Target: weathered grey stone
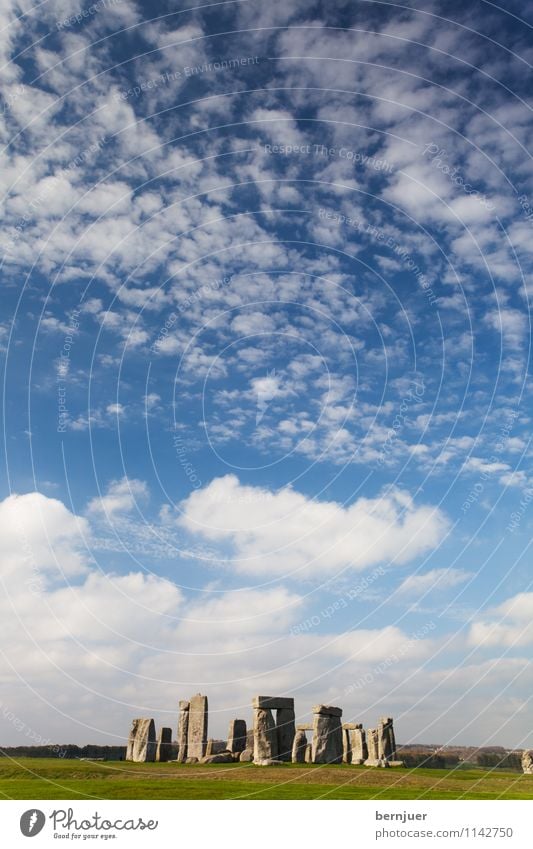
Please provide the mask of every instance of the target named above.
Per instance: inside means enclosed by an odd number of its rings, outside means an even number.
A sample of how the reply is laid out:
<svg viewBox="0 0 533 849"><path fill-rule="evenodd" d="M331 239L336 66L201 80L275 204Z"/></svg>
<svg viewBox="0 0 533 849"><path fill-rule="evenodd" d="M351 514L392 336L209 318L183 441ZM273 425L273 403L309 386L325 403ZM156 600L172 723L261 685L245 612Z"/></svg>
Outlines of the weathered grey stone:
<svg viewBox="0 0 533 849"><path fill-rule="evenodd" d="M250 749L253 750L254 746L254 734L253 727L247 730L246 739L246 749Z"/></svg>
<svg viewBox="0 0 533 849"><path fill-rule="evenodd" d="M283 765L285 762L278 760L280 759L263 758L265 759L255 760L254 758L254 765L262 766L266 766Z"/></svg>
<svg viewBox="0 0 533 849"><path fill-rule="evenodd" d="M521 762L522 769L524 774L533 774L533 751L529 750L524 750L522 755Z"/></svg>
<svg viewBox="0 0 533 849"><path fill-rule="evenodd" d="M341 720L342 709L320 705L313 708L314 716L312 750L312 763L342 763L343 757L343 736Z"/></svg>
<svg viewBox="0 0 533 849"><path fill-rule="evenodd" d="M253 748L246 748L245 750L240 753L239 760L241 762L252 762L254 758Z"/></svg>
<svg viewBox="0 0 533 849"><path fill-rule="evenodd" d="M178 749L177 758L178 762L185 763L187 756L187 744L188 734L189 712L190 705L188 701L181 700L179 703L180 714L179 712L177 739Z"/></svg>
<svg viewBox="0 0 533 849"><path fill-rule="evenodd" d="M225 752L221 753L215 754L208 756L204 756L199 762L203 764L229 763L233 762L233 756L231 752Z"/></svg>
<svg viewBox="0 0 533 849"><path fill-rule="evenodd" d="M303 730L297 730L294 738L292 752L292 763L305 763L305 756L308 743L305 731Z"/></svg>
<svg viewBox="0 0 533 849"><path fill-rule="evenodd" d="M135 762L152 762L155 760L156 748L156 743L155 724L153 719L147 718L138 718L133 721L128 741L126 759Z"/></svg>
<svg viewBox="0 0 533 849"><path fill-rule="evenodd" d="M342 723L342 726L343 730L353 730L357 729L361 727L361 724L357 723Z"/></svg>
<svg viewBox="0 0 533 849"><path fill-rule="evenodd" d="M277 747L278 752L277 756L280 761L290 762L292 757L292 750L295 733L295 713L293 709L282 708L277 710L276 717Z"/></svg>
<svg viewBox="0 0 533 849"><path fill-rule="evenodd" d="M139 722L139 719L134 719L132 722L132 726L129 733L127 744L126 753L125 757L126 761L133 761L133 754L135 739Z"/></svg>
<svg viewBox="0 0 533 849"><path fill-rule="evenodd" d="M308 743L305 750L305 763L312 763L312 744Z"/></svg>
<svg viewBox="0 0 533 849"><path fill-rule="evenodd" d="M254 763L268 759L277 759L277 731L270 709L255 708L254 713Z"/></svg>
<svg viewBox="0 0 533 849"><path fill-rule="evenodd" d="M205 756L209 756L222 753L228 751L228 749L225 741L210 738L207 740Z"/></svg>
<svg viewBox="0 0 533 849"><path fill-rule="evenodd" d="M366 734L361 724L357 724L355 728L350 731L351 745L351 749L352 757L351 762L353 765L362 763L368 759L368 749L366 739Z"/></svg>
<svg viewBox="0 0 533 849"><path fill-rule="evenodd" d="M314 715L318 714L330 716L341 717L342 715L342 709L337 707L325 705L317 705L312 707L312 712Z"/></svg>
<svg viewBox="0 0 533 849"><path fill-rule="evenodd" d="M378 732L378 749L380 758L388 761L396 759L396 747L393 726L393 719L390 717L381 717L379 721Z"/></svg>
<svg viewBox="0 0 533 849"><path fill-rule="evenodd" d="M197 764L199 761L198 757L190 756L188 758L187 756L185 763L190 764Z"/></svg>
<svg viewBox="0 0 533 849"><path fill-rule="evenodd" d="M235 719L230 721L228 733L227 747L228 751L236 753L245 750L247 743L247 732L246 721L241 719Z"/></svg>
<svg viewBox="0 0 533 849"><path fill-rule="evenodd" d="M255 709L259 708L267 710L273 710L290 709L294 710L294 698L286 697L256 696L252 700L252 707Z"/></svg>
<svg viewBox="0 0 533 849"><path fill-rule="evenodd" d="M342 728L343 750L343 763L350 764L352 761L352 755L350 734L350 730L343 725Z"/></svg>
<svg viewBox="0 0 533 849"><path fill-rule="evenodd" d="M405 767L405 762L401 760L392 760L387 762L389 767Z"/></svg>
<svg viewBox="0 0 533 849"><path fill-rule="evenodd" d="M367 729L366 736L368 752L367 761L371 761L373 765L375 762L380 760L379 741L379 729Z"/></svg>
<svg viewBox="0 0 533 849"><path fill-rule="evenodd" d="M167 727L162 727L159 733L157 742L155 760L158 762L167 762L171 759L172 749L172 729Z"/></svg>
<svg viewBox="0 0 533 849"><path fill-rule="evenodd" d="M188 728L187 747L187 753L188 757L195 757L199 760L205 756L207 741L208 715L208 697L198 694L191 698L190 702Z"/></svg>

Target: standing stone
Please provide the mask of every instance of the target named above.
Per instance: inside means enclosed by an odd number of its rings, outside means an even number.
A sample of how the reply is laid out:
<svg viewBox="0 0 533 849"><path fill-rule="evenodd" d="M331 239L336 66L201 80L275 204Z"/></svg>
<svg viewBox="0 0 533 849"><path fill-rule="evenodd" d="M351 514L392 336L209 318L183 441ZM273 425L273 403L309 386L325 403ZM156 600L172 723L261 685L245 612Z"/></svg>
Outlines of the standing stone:
<svg viewBox="0 0 533 849"><path fill-rule="evenodd" d="M254 708L254 762L258 762L271 759L276 761L277 757L277 737L276 726L270 709Z"/></svg>
<svg viewBox="0 0 533 849"><path fill-rule="evenodd" d="M185 763L187 756L187 743L188 735L189 713L190 705L189 701L180 700L179 704L178 735L177 744L178 742L178 751L177 758L178 762Z"/></svg>
<svg viewBox="0 0 533 849"><path fill-rule="evenodd" d="M277 709L276 717L276 721L278 760L291 762L293 744L295 736L295 712L293 708Z"/></svg>
<svg viewBox="0 0 533 849"><path fill-rule="evenodd" d="M346 728L342 728L343 742L343 763L350 764L352 760L352 755L350 734L350 730Z"/></svg>
<svg viewBox="0 0 533 849"><path fill-rule="evenodd" d="M522 769L524 774L533 774L533 751L528 750L524 750L522 756L521 763Z"/></svg>
<svg viewBox="0 0 533 849"><path fill-rule="evenodd" d="M132 727L128 741L126 759L135 762L152 762L155 760L156 748L155 724L153 719L147 718L140 718L133 720Z"/></svg>
<svg viewBox="0 0 533 849"><path fill-rule="evenodd" d="M292 763L305 763L305 756L308 743L305 731L299 729L295 734L292 751Z"/></svg>
<svg viewBox="0 0 533 849"><path fill-rule="evenodd" d="M188 728L187 747L187 758L195 757L199 760L205 756L207 741L208 715L208 697L197 694L191 698L190 702Z"/></svg>
<svg viewBox="0 0 533 849"><path fill-rule="evenodd" d="M354 765L359 765L364 763L368 758L368 749L366 739L366 734L362 724L358 724L350 733L351 739L351 763Z"/></svg>
<svg viewBox="0 0 533 849"><path fill-rule="evenodd" d="M343 755L343 734L341 721L342 709L337 707L318 705L313 708L314 719L313 724L312 759L313 763L342 763Z"/></svg>
<svg viewBox="0 0 533 849"><path fill-rule="evenodd" d="M386 761L396 761L396 747L393 726L393 719L390 717L381 717L379 723L378 731L379 737L378 746L379 758Z"/></svg>
<svg viewBox="0 0 533 849"><path fill-rule="evenodd" d="M380 753L380 733L379 729L367 729L367 736L368 757L365 762L365 765L372 766L378 766L381 764Z"/></svg>
<svg viewBox="0 0 533 849"><path fill-rule="evenodd" d="M132 722L132 726L128 738L126 752L125 761L133 761L133 755L135 739L137 733L138 725L141 720L135 719Z"/></svg>
<svg viewBox="0 0 533 849"><path fill-rule="evenodd" d="M247 732L246 721L241 719L235 719L230 721L228 733L227 746L226 745L227 750L235 754L244 751L247 747Z"/></svg>
<svg viewBox="0 0 533 849"><path fill-rule="evenodd" d="M158 762L167 762L171 759L172 743L172 729L167 727L162 727L160 730L157 742L155 760Z"/></svg>
<svg viewBox="0 0 533 849"><path fill-rule="evenodd" d="M305 750L305 763L312 763L312 744L308 743Z"/></svg>

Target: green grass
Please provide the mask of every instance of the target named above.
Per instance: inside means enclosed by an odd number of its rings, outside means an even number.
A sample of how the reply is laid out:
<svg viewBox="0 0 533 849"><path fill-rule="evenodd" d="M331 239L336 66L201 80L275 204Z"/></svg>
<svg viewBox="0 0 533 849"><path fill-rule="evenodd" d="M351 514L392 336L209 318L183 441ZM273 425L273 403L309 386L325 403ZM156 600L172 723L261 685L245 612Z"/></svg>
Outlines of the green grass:
<svg viewBox="0 0 533 849"><path fill-rule="evenodd" d="M93 762L53 759L21 759L15 761L0 757L0 799L242 799L501 799L533 799L533 777L516 773L475 769L458 770L390 769L344 766L295 765L257 767L252 764L186 765L176 764L136 764L121 762Z"/></svg>

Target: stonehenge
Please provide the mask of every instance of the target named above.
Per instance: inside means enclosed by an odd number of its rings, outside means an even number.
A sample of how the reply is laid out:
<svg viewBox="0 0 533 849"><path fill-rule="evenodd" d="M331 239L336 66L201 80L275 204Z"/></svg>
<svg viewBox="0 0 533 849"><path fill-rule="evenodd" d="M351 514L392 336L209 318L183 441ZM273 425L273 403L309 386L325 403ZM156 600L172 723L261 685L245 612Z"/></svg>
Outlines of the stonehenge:
<svg viewBox="0 0 533 849"><path fill-rule="evenodd" d="M312 708L314 718L313 725L312 758L313 763L331 764L342 763L343 759L343 731L341 721L342 709L337 707L322 705L317 705Z"/></svg>
<svg viewBox="0 0 533 849"><path fill-rule="evenodd" d="M252 701L252 706L254 710L254 764L268 760L278 760L285 762L292 760L292 752L295 728L294 698L263 696L256 696ZM272 712L276 710L276 717L275 721Z"/></svg>
<svg viewBox="0 0 533 849"><path fill-rule="evenodd" d="M524 775L525 774L533 775L533 751L529 750L524 750L521 760L521 764Z"/></svg>
<svg viewBox="0 0 533 849"><path fill-rule="evenodd" d="M350 730L351 750L351 763L355 765L363 764L368 758L368 749L366 739L366 733L362 725L363 724L354 724L353 729Z"/></svg>
<svg viewBox="0 0 533 849"><path fill-rule="evenodd" d="M247 730L246 721L241 719L235 719L230 722L228 733L227 746L226 745L227 750L235 754L244 751L247 747Z"/></svg>
<svg viewBox="0 0 533 849"><path fill-rule="evenodd" d="M139 718L133 720L131 729L128 740L126 756L126 760L137 762L154 762L156 753L156 743L155 724L153 719L147 718Z"/></svg>
<svg viewBox="0 0 533 849"><path fill-rule="evenodd" d="M295 733L292 750L292 763L305 763L305 756L308 743L305 730L297 730Z"/></svg>
<svg viewBox="0 0 533 849"><path fill-rule="evenodd" d="M207 697L197 694L191 698L189 705L189 712L187 742L187 757L194 757L199 760L205 756L207 744L208 706L208 702Z"/></svg>
<svg viewBox="0 0 533 849"><path fill-rule="evenodd" d="M172 729L168 727L162 727L160 730L159 735L157 739L155 759L158 762L167 762L171 759L172 749Z"/></svg>
<svg viewBox="0 0 533 849"><path fill-rule="evenodd" d="M390 717L381 717L379 722L378 733L378 746L379 758L388 762L394 761L396 758L396 747L393 726L393 719Z"/></svg>
<svg viewBox="0 0 533 849"><path fill-rule="evenodd" d="M277 737L276 726L270 709L254 708L254 762L262 761L266 759L277 759Z"/></svg>
<svg viewBox="0 0 533 849"><path fill-rule="evenodd" d="M178 735L177 739L178 749L177 761L184 763L187 758L187 742L188 734L189 712L190 705L189 701L181 700L179 704Z"/></svg>
<svg viewBox="0 0 533 849"><path fill-rule="evenodd" d="M253 727L248 729L245 719L232 719L229 724L227 741L208 738L208 697L198 693L188 700L180 700L178 704L177 739L172 741L172 728L162 727L157 737L154 720L150 718L138 718L133 720L127 743L126 760L136 762L175 762L183 764L210 764L240 762L263 766L286 763L331 765L336 764L374 766L378 767L403 766L403 762L397 760L393 719L387 716L381 717L376 728L364 729L362 723L342 722L342 707L320 704L312 707L313 723L296 724L294 698L257 695L252 699ZM533 774L533 752L524 751L522 762L523 771Z"/></svg>

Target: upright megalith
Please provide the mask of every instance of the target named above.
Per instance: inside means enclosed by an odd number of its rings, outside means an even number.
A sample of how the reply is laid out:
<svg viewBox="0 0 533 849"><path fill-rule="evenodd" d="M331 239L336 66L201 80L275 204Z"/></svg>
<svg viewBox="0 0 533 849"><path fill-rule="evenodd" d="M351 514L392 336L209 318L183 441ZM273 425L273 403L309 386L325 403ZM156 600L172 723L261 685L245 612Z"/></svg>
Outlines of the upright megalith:
<svg viewBox="0 0 533 849"><path fill-rule="evenodd" d="M524 750L522 755L521 762L522 769L524 774L533 775L533 751L528 750Z"/></svg>
<svg viewBox="0 0 533 849"><path fill-rule="evenodd" d="M207 696L197 694L190 699L188 724L187 747L187 758L195 757L199 760L205 756L207 743L208 719L208 701Z"/></svg>
<svg viewBox="0 0 533 849"><path fill-rule="evenodd" d="M351 749L351 763L354 765L362 765L368 758L368 749L366 739L366 734L362 724L355 724L354 728L350 731Z"/></svg>
<svg viewBox="0 0 533 849"><path fill-rule="evenodd" d="M390 762L396 760L396 746L393 725L393 717L381 717L379 721L378 732L378 757L383 760Z"/></svg>
<svg viewBox="0 0 533 849"><path fill-rule="evenodd" d="M292 763L305 763L305 756L308 743L305 731L303 730L297 730L294 737L292 752Z"/></svg>
<svg viewBox="0 0 533 849"><path fill-rule="evenodd" d="M351 740L350 735L350 730L344 726L342 726L343 752L343 763L351 764L352 760Z"/></svg>
<svg viewBox="0 0 533 849"><path fill-rule="evenodd" d="M313 726L312 759L313 763L327 763L331 764L342 763L343 757L343 733L341 721L342 709L337 707L322 705L313 706Z"/></svg>
<svg viewBox="0 0 533 849"><path fill-rule="evenodd" d="M178 751L177 758L178 762L185 763L188 755L187 750L189 715L190 705L189 701L179 700L179 707L178 732L177 742L178 744Z"/></svg>
<svg viewBox="0 0 533 849"><path fill-rule="evenodd" d="M294 708L279 708L276 713L276 723L277 739L278 759L282 761L291 761L293 744L295 737L295 713Z"/></svg>
<svg viewBox="0 0 533 849"><path fill-rule="evenodd" d="M155 760L158 762L167 762L171 759L172 747L172 729L168 727L161 727L157 740Z"/></svg>
<svg viewBox="0 0 533 849"><path fill-rule="evenodd" d="M252 706L254 710L254 761L276 760L291 761L295 729L294 699L287 697L257 696L252 699ZM276 710L276 721L273 719L272 710Z"/></svg>
<svg viewBox="0 0 533 849"><path fill-rule="evenodd" d="M132 726L130 730L128 738L126 751L126 755L125 759L128 761L133 761L133 755L136 735L137 733L138 725L140 721L139 719L134 719L132 722Z"/></svg>
<svg viewBox="0 0 533 849"><path fill-rule="evenodd" d="M365 766L380 766L386 763L380 756L380 728L368 729L366 734L368 751L368 756L365 762Z"/></svg>
<svg viewBox="0 0 533 849"><path fill-rule="evenodd" d="M126 756L126 760L137 762L154 762L156 753L156 737L154 720L149 718L139 718L133 720L128 742Z"/></svg>
<svg viewBox="0 0 533 849"><path fill-rule="evenodd" d="M277 760L277 734L276 727L271 710L262 708L254 708L254 762L258 762L268 760Z"/></svg>
<svg viewBox="0 0 533 849"><path fill-rule="evenodd" d="M240 753L246 749L247 745L247 730L246 721L241 719L235 719L230 721L228 733L227 745L226 747L228 751L234 754Z"/></svg>

